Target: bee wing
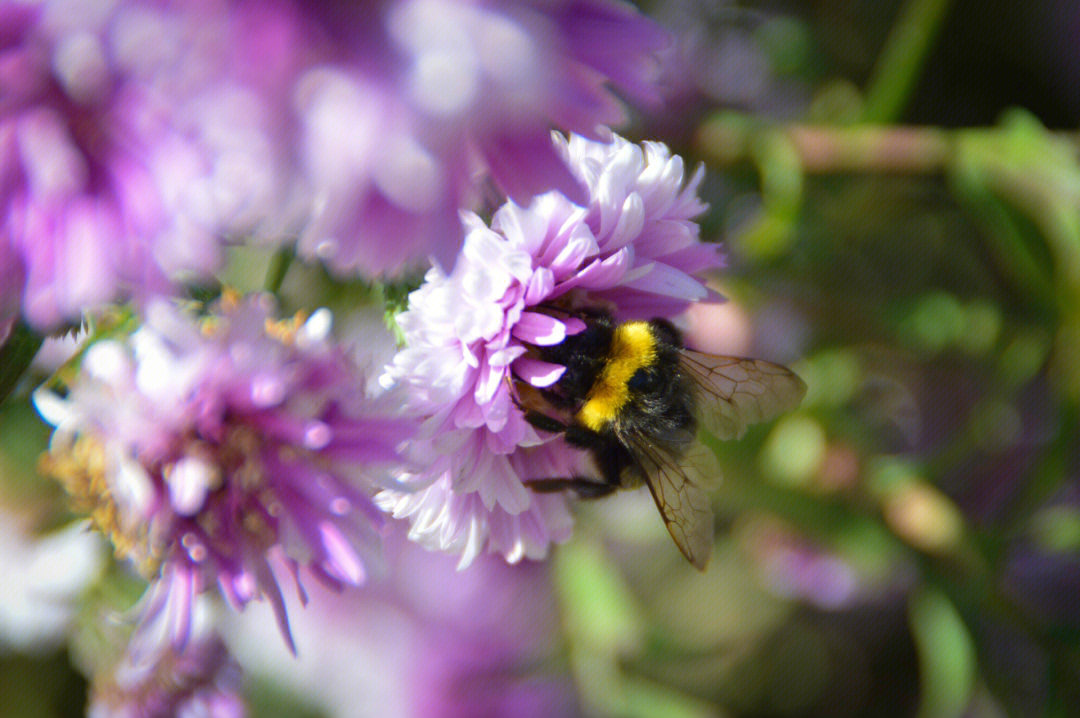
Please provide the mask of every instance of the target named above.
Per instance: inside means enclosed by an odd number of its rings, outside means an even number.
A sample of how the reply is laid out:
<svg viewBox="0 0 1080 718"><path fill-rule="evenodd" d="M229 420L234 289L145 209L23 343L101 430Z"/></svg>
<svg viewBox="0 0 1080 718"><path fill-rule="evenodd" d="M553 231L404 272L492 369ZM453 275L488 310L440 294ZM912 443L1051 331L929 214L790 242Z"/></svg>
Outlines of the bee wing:
<svg viewBox="0 0 1080 718"><path fill-rule="evenodd" d="M806 392L806 384L787 368L764 360L714 355L684 349L681 353L681 365L687 377L695 384L699 419L706 430L718 438L724 440L742 437L748 424L764 421L797 407Z"/></svg>
<svg viewBox="0 0 1080 718"><path fill-rule="evenodd" d="M691 564L700 570L704 570L712 551L714 540L714 519L709 498L700 486L717 482L720 471L715 456L712 451L695 439L676 454L660 445L643 440L632 442L633 453L668 530L679 549Z"/></svg>

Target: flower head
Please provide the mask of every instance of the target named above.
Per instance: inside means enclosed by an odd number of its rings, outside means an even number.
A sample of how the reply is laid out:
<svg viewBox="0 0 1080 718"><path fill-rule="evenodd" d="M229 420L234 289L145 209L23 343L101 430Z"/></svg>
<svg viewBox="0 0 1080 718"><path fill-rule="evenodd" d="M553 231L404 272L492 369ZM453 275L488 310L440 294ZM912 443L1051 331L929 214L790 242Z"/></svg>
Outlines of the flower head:
<svg viewBox="0 0 1080 718"><path fill-rule="evenodd" d="M526 208L509 202L495 214L490 228L474 216L468 218L465 246L451 274L433 268L398 320L408 344L388 367L384 380L408 387L411 408L427 418L422 438L415 446L429 468L407 478L417 492L383 491L377 499L385 509L412 522L411 536L426 545L460 553L463 566L486 546L513 561L544 556L551 541L565 540L571 530L565 498L528 491L522 479L582 475L582 454L559 439L543 440L516 407L511 384L517 380L541 389L555 384L565 368L536 359L530 348L554 345L583 328L582 321L550 310L553 303L600 307L621 318L669 316L710 295L698 275L721 265L717 246L700 243L693 217L705 209L695 194L701 171L684 183L682 161L660 144L635 145L616 136L599 143L575 136L557 143L571 170L589 190L588 202L581 207L556 191L539 196Z"/></svg>
<svg viewBox="0 0 1080 718"><path fill-rule="evenodd" d="M247 712L242 693L242 674L240 666L230 654L221 639L210 627L207 621L200 620L188 642L184 646L160 645L151 655L142 656L130 651L124 652L110 669L94 677L87 714L92 718L169 718L175 716L217 718L243 718Z"/></svg>
<svg viewBox="0 0 1080 718"><path fill-rule="evenodd" d="M23 311L36 327L48 329L116 299L168 292L175 280L208 275L221 266L223 237L251 237L277 243L299 236L299 250L342 274L390 274L425 265L432 256L448 266L461 246L458 209L479 204L481 177L489 175L512 196L521 198L550 187L581 194L547 139L552 126L589 135L623 117L614 89L635 100L655 99L656 52L666 41L665 32L631 7L612 0L384 0L362 3L230 0L187 3L95 2L91 0L48 0L33 4L0 1L0 209L0 243L11 243L25 268Z"/></svg>
<svg viewBox="0 0 1080 718"><path fill-rule="evenodd" d="M62 481L77 503L111 539L119 555L130 558L153 583L145 599L146 622L165 619L172 642L182 645L189 629L191 603L197 594L214 587L238 609L256 597L269 599L288 640L288 629L280 588L268 561L271 556L283 556L298 582L300 566L331 585L360 584L366 575L362 555L373 542L380 515L369 499L383 467L397 459L396 445L410 434L410 423L390 418L390 412L364 394L362 378L329 336L329 313L322 309L303 322L273 322L266 296L241 301L226 298L219 312L197 321L161 301L150 306L144 325L127 338L98 340L87 349L80 373L65 398L40 390L34 399L43 416L56 426L44 468Z"/></svg>
<svg viewBox="0 0 1080 718"><path fill-rule="evenodd" d="M34 326L47 330L118 298L141 297L168 290L175 279L208 274L221 262L221 236L244 220L242 208L256 196L270 192L260 168L268 165L264 144L239 119L258 114L240 109L239 88L230 89L216 72L210 49L221 44L200 21L195 5L81 0L46 0L40 3L0 2L0 186L0 244L9 245L24 269L22 311Z"/></svg>
<svg viewBox="0 0 1080 718"><path fill-rule="evenodd" d="M305 256L320 259L338 273L390 274L427 265L430 256L449 267L461 246L458 208L478 206L482 177L490 175L502 190L521 201L553 187L579 199L583 193L548 141L551 127L594 136L600 127L621 122L625 113L613 90L635 100L656 100L657 52L668 40L661 28L627 4L610 0L405 0L356 3L235 0L230 28L240 46L256 50L237 54L237 61L256 67L261 96L271 101L275 114L292 118L281 142L290 147L308 205L307 221L300 230L299 248ZM248 58L265 55L270 39L276 56L268 69ZM277 78L272 92L265 86L267 77Z"/></svg>
<svg viewBox="0 0 1080 718"><path fill-rule="evenodd" d="M451 556L429 552L406 540L398 522L388 527L384 552L388 570L361 588L332 593L315 586L309 596L309 608L295 615L299 658L289 655L270 638L262 607L254 607L230 625L226 638L249 674L282 683L324 715L335 718L398 716L405 718L452 718L470 716L510 716L528 718L581 715L569 669L559 657L565 649L559 630L559 614L549 566L538 562L509 566L496 555L480 556L469 571L456 572Z"/></svg>

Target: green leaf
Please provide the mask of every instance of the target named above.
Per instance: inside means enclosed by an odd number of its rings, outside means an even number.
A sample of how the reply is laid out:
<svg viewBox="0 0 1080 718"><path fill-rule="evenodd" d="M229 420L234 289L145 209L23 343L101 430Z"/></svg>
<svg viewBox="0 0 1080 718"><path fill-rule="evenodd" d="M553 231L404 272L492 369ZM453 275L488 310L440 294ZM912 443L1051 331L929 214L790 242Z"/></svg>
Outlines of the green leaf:
<svg viewBox="0 0 1080 718"><path fill-rule="evenodd" d="M579 535L574 540L560 548L553 559L553 575L560 602L570 663L581 692L581 699L592 714L626 714L625 681L619 665L620 656L638 652L644 640L644 619L628 585L593 537Z"/></svg>
<svg viewBox="0 0 1080 718"><path fill-rule="evenodd" d="M572 641L585 644L591 649L609 655L636 649L643 640L644 625L640 610L626 582L595 541L583 538L563 546L555 555L554 567L556 584L559 589L567 631Z"/></svg>
<svg viewBox="0 0 1080 718"><path fill-rule="evenodd" d="M18 381L30 364L43 342L44 337L32 330L21 321L16 323L7 339L0 348L0 402L7 398L14 388Z"/></svg>
<svg viewBox="0 0 1080 718"><path fill-rule="evenodd" d="M709 718L716 715L716 709L712 705L666 686L638 677L625 681L624 688L626 697L625 708L625 715L634 718Z"/></svg>
<svg viewBox="0 0 1080 718"><path fill-rule="evenodd" d="M923 588L910 598L908 616L918 655L922 689L917 718L950 718L962 716L971 697L976 671L975 648L971 637L958 612L945 595L933 589Z"/></svg>
<svg viewBox="0 0 1080 718"><path fill-rule="evenodd" d="M760 174L763 207L760 215L749 228L733 239L733 249L746 258L758 261L768 261L785 255L790 249L795 236L795 230L803 200L804 181L800 158L797 150L786 135L779 131L763 131L753 140L751 152Z"/></svg>
<svg viewBox="0 0 1080 718"><path fill-rule="evenodd" d="M1000 130L965 130L958 134L956 162L952 169L954 186L961 196L978 202L992 223L1009 227L1011 231L997 239L996 251L1015 268L1030 276L1027 283L1044 283L1041 275L1050 268L1058 293L1058 304L1067 309L1073 306L1080 293L1080 163L1069 141L1047 131L1034 116L1020 110L1012 110L1003 117ZM1020 218L1029 223L1039 236L1032 238Z"/></svg>
<svg viewBox="0 0 1080 718"><path fill-rule="evenodd" d="M33 655L5 652L0 658L0 696L4 696L0 714L9 718L75 718L84 715L87 685L85 679L76 672L62 652Z"/></svg>
<svg viewBox="0 0 1080 718"><path fill-rule="evenodd" d="M317 708L305 704L302 699L291 694L286 687L269 678L261 676L249 681L248 696L250 716L261 718L322 718L326 714Z"/></svg>

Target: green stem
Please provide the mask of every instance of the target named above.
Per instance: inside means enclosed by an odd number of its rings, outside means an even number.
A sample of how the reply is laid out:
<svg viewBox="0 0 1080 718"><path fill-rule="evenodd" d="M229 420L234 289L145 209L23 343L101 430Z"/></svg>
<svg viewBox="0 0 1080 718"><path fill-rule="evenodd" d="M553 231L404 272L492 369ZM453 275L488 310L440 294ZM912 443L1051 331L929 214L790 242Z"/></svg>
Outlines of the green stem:
<svg viewBox="0 0 1080 718"><path fill-rule="evenodd" d="M884 49L879 58L868 86L861 120L866 123L885 123L897 120L905 108L909 96L920 76L922 67L933 45L950 7L950 0L910 0L903 9L888 38Z"/></svg>
<svg viewBox="0 0 1080 718"><path fill-rule="evenodd" d="M929 557L921 556L920 565L925 582L937 588L948 596L963 618L978 645L983 643L984 637L978 628L991 621L1010 626L1027 637L1049 659L1051 672L1058 674L1047 682L1052 686L1059 681L1074 685L1080 674L1080 658L1075 645L1055 634L1054 630L1043 625L1003 591L989 575L957 574L954 567L936 561ZM1052 694L1047 699L1044 716L1071 715L1062 711L1055 705L1061 698ZM993 688L997 692L1015 690L1015 685L998 680ZM980 654L991 649L983 645Z"/></svg>
<svg viewBox="0 0 1080 718"><path fill-rule="evenodd" d="M21 321L16 323L7 339L0 348L0 403L11 393L19 379L28 367L45 339L42 335L35 332Z"/></svg>
<svg viewBox="0 0 1080 718"><path fill-rule="evenodd" d="M800 125L774 126L737 113L724 112L713 116L702 125L697 136L697 147L710 165L718 169L755 161L755 149L761 146L761 138L771 133L780 135L796 156L803 174L818 175L862 173L928 175L942 174L954 160L956 133L933 127L837 127Z"/></svg>
<svg viewBox="0 0 1080 718"><path fill-rule="evenodd" d="M1056 311L1056 299L1050 274L1044 269L1024 238L1024 232L1014 213L1000 203L985 182L977 172L967 172L961 167L949 175L949 186L969 215L982 230L981 235L997 269L1018 298L1037 306L1043 315L1050 316Z"/></svg>
<svg viewBox="0 0 1080 718"><path fill-rule="evenodd" d="M1069 476L1069 461L1074 452L1076 432L1080 426L1080 408L1070 402L1060 409L1057 435L1053 442L1043 453L1038 464L1032 471L1020 493L1013 500L1008 522L1002 527L1002 535L1006 537L1016 536L1027 529L1034 514L1053 495Z"/></svg>
<svg viewBox="0 0 1080 718"><path fill-rule="evenodd" d="M290 266L296 255L294 249L289 245L278 250L272 258L268 270L266 280L264 285L266 290L276 295L279 291Z"/></svg>

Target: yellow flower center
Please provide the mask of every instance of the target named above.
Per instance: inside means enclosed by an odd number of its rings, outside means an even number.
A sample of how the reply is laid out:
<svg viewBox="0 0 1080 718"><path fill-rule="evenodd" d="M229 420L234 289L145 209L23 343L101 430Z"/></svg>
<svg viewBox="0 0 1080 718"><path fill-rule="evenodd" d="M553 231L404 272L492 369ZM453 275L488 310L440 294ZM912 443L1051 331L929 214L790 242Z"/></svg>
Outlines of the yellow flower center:
<svg viewBox="0 0 1080 718"><path fill-rule="evenodd" d="M141 573L148 578L157 575L161 560L161 548L150 540L148 523L138 521L125 521L113 496L108 478L106 453L103 444L93 436L83 435L68 446L51 448L49 453L43 455L39 462L40 471L58 480L70 497L73 511L88 516L93 526L109 538L119 559L131 559Z"/></svg>

